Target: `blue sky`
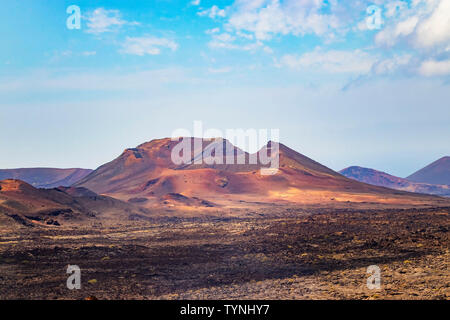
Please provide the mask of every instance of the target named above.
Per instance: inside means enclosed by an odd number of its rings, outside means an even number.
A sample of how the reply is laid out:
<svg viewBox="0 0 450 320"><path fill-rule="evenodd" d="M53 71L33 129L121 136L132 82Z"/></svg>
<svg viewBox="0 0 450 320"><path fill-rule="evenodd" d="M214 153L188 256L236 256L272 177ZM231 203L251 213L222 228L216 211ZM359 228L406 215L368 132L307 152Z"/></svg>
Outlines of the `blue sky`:
<svg viewBox="0 0 450 320"><path fill-rule="evenodd" d="M3 133L0 137L0 168L45 166L50 167L96 167L116 157L125 149L155 138L168 137L178 128L192 129L194 120L202 120L205 128L231 129L236 128L279 128L281 142L336 170L352 165L371 167L403 177L442 156L450 154L450 4L447 0L375 1L301 0L172 1L168 0L88 1L12 0L2 4L0 19L2 46L0 53L0 127ZM77 5L81 11L81 29L68 29L66 8Z"/></svg>

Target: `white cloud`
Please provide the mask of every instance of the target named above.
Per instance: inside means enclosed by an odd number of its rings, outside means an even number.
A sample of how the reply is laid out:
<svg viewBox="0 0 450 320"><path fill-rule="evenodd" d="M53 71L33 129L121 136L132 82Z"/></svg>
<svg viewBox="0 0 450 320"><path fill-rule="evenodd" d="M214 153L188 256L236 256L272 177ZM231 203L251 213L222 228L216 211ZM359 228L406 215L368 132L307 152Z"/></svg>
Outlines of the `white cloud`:
<svg viewBox="0 0 450 320"><path fill-rule="evenodd" d="M416 16L413 16L402 21L381 31L376 35L375 40L376 44L380 45L393 46L397 43L398 38L407 36L413 33L420 19Z"/></svg>
<svg viewBox="0 0 450 320"><path fill-rule="evenodd" d="M395 46L401 40L406 40L408 44L420 49L428 49L438 47L446 46L450 44L450 1L446 0L414 0L409 10L406 6L400 5L402 9L399 19L395 19L383 30L377 34L375 40L377 45L390 46ZM388 14L392 15L388 9Z"/></svg>
<svg viewBox="0 0 450 320"><path fill-rule="evenodd" d="M375 43L379 46L385 46L394 48L401 47L409 49L415 55L400 59L399 56L390 61L387 60L374 66L374 73L384 72L388 74L390 69L396 69L407 68L416 74L429 77L436 76L444 76L450 74L448 56L448 51L446 51L450 46L450 0L413 0L409 7L399 4L397 8L402 8L398 13L398 17L394 17L394 11L388 11L389 15L393 16L386 28L378 33L375 38ZM396 7L393 3L391 7ZM385 7L390 8L387 4Z"/></svg>
<svg viewBox="0 0 450 320"><path fill-rule="evenodd" d="M369 29L366 19L362 20L356 25L357 26L352 29L355 31L365 31L369 30Z"/></svg>
<svg viewBox="0 0 450 320"><path fill-rule="evenodd" d="M216 27L216 28L206 30L205 33L208 34L214 34L220 32L220 28Z"/></svg>
<svg viewBox="0 0 450 320"><path fill-rule="evenodd" d="M163 38L151 37L127 37L124 43L120 52L130 54L142 56L147 55L157 55L161 53L161 48L167 48L173 51L177 50L178 44L171 40Z"/></svg>
<svg viewBox="0 0 450 320"><path fill-rule="evenodd" d="M269 47L265 48L262 42L268 40L277 35L286 35L291 34L296 35L315 34L323 37L329 40L336 38L336 34L342 32L342 30L338 30L341 25L338 18L333 12L337 7L337 0L328 1L322 0L283 0L236 0L232 5L221 11L217 6L197 13L202 16L208 16L213 19L219 16L228 17L224 24L223 28L227 33L220 35L225 38L216 37L210 30L206 33L213 34L213 38L208 45L212 48L236 49L248 51L252 51L262 47L267 53L273 53Z"/></svg>
<svg viewBox="0 0 450 320"><path fill-rule="evenodd" d="M400 15L407 10L408 6L408 4L404 1L390 1L392 2L388 2L385 6L385 16L388 18L394 17Z"/></svg>
<svg viewBox="0 0 450 320"><path fill-rule="evenodd" d="M191 5L196 6L200 5L201 0L193 0L192 2L191 0Z"/></svg>
<svg viewBox="0 0 450 320"><path fill-rule="evenodd" d="M340 25L339 19L332 13L328 14L322 13L322 9L327 6L327 2L320 0L287 0L282 2L278 0L237 0L232 8L232 12L228 21L228 27L237 31L245 31L253 34L259 40L267 40L278 34L284 35L291 34L297 35L312 34L327 37L334 33ZM337 5L337 1L330 1L329 4L331 12Z"/></svg>
<svg viewBox="0 0 450 320"><path fill-rule="evenodd" d="M246 33L239 31L238 32L237 30L236 35L242 38L244 38L248 40L253 40L254 38L255 37L251 34Z"/></svg>
<svg viewBox="0 0 450 320"><path fill-rule="evenodd" d="M219 41L224 42L230 42L235 40L235 37L232 36L228 33L221 33L223 34L215 35L213 38Z"/></svg>
<svg viewBox="0 0 450 320"><path fill-rule="evenodd" d="M334 50L324 51L320 48L304 54L300 56L292 55L284 55L278 64L280 66L284 66L296 69L308 69L319 70L328 73L350 73L365 74L369 72L376 60L376 59L367 53L361 50L345 51Z"/></svg>
<svg viewBox="0 0 450 320"><path fill-rule="evenodd" d="M55 62L60 60L63 59L69 59L78 57L82 56L83 57L87 57L96 55L98 53L95 51L82 51L80 52L76 51L74 52L70 50L66 50L62 51L56 51L50 59L51 62Z"/></svg>
<svg viewBox="0 0 450 320"><path fill-rule="evenodd" d="M59 54L64 57L69 57L73 55L73 52L70 50L66 50L64 51L63 51Z"/></svg>
<svg viewBox="0 0 450 320"><path fill-rule="evenodd" d="M401 55L395 55L390 58L380 60L375 63L372 68L372 72L377 75L386 75L391 74L397 71L401 68L408 67L412 59L412 55L408 54Z"/></svg>
<svg viewBox="0 0 450 320"><path fill-rule="evenodd" d="M422 47L430 47L438 45L446 44L446 45L450 44L450 0L441 0L439 4L430 16L426 19L418 26L417 30L416 43Z"/></svg>
<svg viewBox="0 0 450 320"><path fill-rule="evenodd" d="M204 10L197 13L200 16L207 16L211 18L211 19L215 19L217 17L225 17L226 15L226 13L224 9L220 9L218 6L214 5L209 9Z"/></svg>
<svg viewBox="0 0 450 320"><path fill-rule="evenodd" d="M232 41L221 41L217 39L214 39L208 43L208 47L215 49L231 49L245 51L254 51L264 46L262 44L260 41L243 44L239 44L235 43Z"/></svg>
<svg viewBox="0 0 450 320"><path fill-rule="evenodd" d="M264 46L263 50L265 50L263 51L269 54L273 54L274 53L273 49L267 46Z"/></svg>
<svg viewBox="0 0 450 320"><path fill-rule="evenodd" d="M225 32L220 34L213 34L212 37L213 38L208 44L210 48L214 48L216 49L220 48L227 49L232 49L246 51L253 51L263 46L262 45L261 41L242 43L237 40L236 36L231 35L230 33ZM248 40L253 38L245 37L244 39Z"/></svg>
<svg viewBox="0 0 450 320"><path fill-rule="evenodd" d="M100 33L109 32L117 29L124 25L135 25L139 23L135 22L129 22L121 18L121 14L119 10L107 10L103 8L98 8L88 14L86 18L87 20L87 33L100 34Z"/></svg>
<svg viewBox="0 0 450 320"><path fill-rule="evenodd" d="M422 63L419 69L419 73L425 76L439 76L450 75L450 60L437 61L435 60L427 60Z"/></svg>

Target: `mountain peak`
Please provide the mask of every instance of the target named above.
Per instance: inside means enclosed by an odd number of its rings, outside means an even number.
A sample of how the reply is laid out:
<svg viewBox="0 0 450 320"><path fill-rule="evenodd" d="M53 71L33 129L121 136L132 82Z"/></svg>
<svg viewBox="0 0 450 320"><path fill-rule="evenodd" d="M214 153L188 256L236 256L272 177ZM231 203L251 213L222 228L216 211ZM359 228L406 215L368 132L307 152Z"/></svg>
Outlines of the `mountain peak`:
<svg viewBox="0 0 450 320"><path fill-rule="evenodd" d="M450 156L444 156L423 168L414 173L406 178L411 181L425 183L450 185Z"/></svg>
<svg viewBox="0 0 450 320"><path fill-rule="evenodd" d="M358 166L352 166L348 167L339 171L339 173L346 175L349 174L354 174L363 173L368 174L366 173L379 174L387 174L386 172L380 171L375 169Z"/></svg>
<svg viewBox="0 0 450 320"><path fill-rule="evenodd" d="M162 197L166 194L182 194L187 197L195 197L206 196L213 200L217 197L222 198L224 194L231 195L258 195L263 199L272 193L276 194L308 188L340 188L345 191L355 188L355 182L349 180L332 170L280 143L276 143L279 148L273 148L276 142L270 140L258 153L267 154L263 162L259 157L254 162L256 154L252 155L233 145L229 140L221 138L204 139L192 137L183 137L191 143L190 163L182 164L175 164L172 160L172 152L182 138L172 140L171 138L157 139L141 144L134 148L128 148L117 158L112 161L101 166L75 186L84 187L99 194L116 194L120 199L137 198L155 198ZM260 169L272 167L279 164L278 171L272 175L260 175ZM216 153L223 146L223 163L216 163ZM273 160L278 156L279 163Z"/></svg>

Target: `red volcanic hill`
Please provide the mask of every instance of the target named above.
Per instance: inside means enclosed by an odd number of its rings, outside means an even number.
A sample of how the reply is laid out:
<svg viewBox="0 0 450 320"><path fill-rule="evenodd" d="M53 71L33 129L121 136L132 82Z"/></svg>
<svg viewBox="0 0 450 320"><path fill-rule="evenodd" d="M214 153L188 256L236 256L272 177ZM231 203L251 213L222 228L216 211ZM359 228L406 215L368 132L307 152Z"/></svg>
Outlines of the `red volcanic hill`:
<svg viewBox="0 0 450 320"><path fill-rule="evenodd" d="M230 158L237 160L238 155L247 160L244 164L211 164L206 163L176 164L171 159L172 150L180 143L167 138L148 142L131 149L127 149L116 159L103 165L76 184L77 187L84 187L100 194L106 194L124 200L150 206L168 202L179 204L181 202L188 206L192 203L205 203L205 206L257 202L272 203L276 202L299 203L323 203L336 201L381 202L397 201L399 197L414 196L410 194L370 185L349 179L280 143L278 152L270 142L261 150L273 157L279 154L279 171L272 175L263 175L260 170L263 166L259 161L251 165L248 161L251 155L235 147L226 140L188 138L192 146L196 143L202 148L192 148L190 159L209 158L216 155L211 149L221 143L229 148L223 153L223 159Z"/></svg>
<svg viewBox="0 0 450 320"><path fill-rule="evenodd" d="M412 182L406 179L397 177L383 172L372 169L354 166L341 170L340 173L348 178L369 184L386 187L393 189L426 194L431 194L445 196L450 196L450 186L446 185L438 185Z"/></svg>
<svg viewBox="0 0 450 320"><path fill-rule="evenodd" d="M38 189L25 182L18 180L9 179L0 181L0 225L22 225L27 227L36 225L57 226L68 224L78 223L99 218L119 218L126 219L133 215L138 216L142 213L146 213L144 210L110 197L98 195L84 188L67 187L63 187L52 189Z"/></svg>
<svg viewBox="0 0 450 320"><path fill-rule="evenodd" d="M411 181L418 182L434 184L441 184L450 185L450 156L445 156L411 175L406 178Z"/></svg>
<svg viewBox="0 0 450 320"><path fill-rule="evenodd" d="M88 169L81 169L77 168L73 169L41 168L23 168L21 169L0 169L0 180L11 179L17 179L28 183L37 188L52 188L60 186L69 186L79 181L94 170Z"/></svg>

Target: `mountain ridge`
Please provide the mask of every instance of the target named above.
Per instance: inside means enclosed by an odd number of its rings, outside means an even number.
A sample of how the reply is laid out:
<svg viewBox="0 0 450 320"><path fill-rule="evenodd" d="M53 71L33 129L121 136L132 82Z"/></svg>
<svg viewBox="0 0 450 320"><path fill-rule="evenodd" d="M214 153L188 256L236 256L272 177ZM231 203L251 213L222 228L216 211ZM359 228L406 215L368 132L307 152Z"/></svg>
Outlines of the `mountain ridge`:
<svg viewBox="0 0 450 320"><path fill-rule="evenodd" d="M92 169L73 168L65 169L59 168L39 167L34 168L1 169L0 170L0 180L13 179L17 179L28 183L37 188L45 188L49 189L61 186L69 186L77 182L93 171Z"/></svg>
<svg viewBox="0 0 450 320"><path fill-rule="evenodd" d="M357 166L352 166L339 171L340 173L349 178L362 182L374 185L381 186L393 189L411 192L444 196L450 196L450 186L446 185L440 185L421 183L413 182L406 179L394 176L384 172L369 168Z"/></svg>

